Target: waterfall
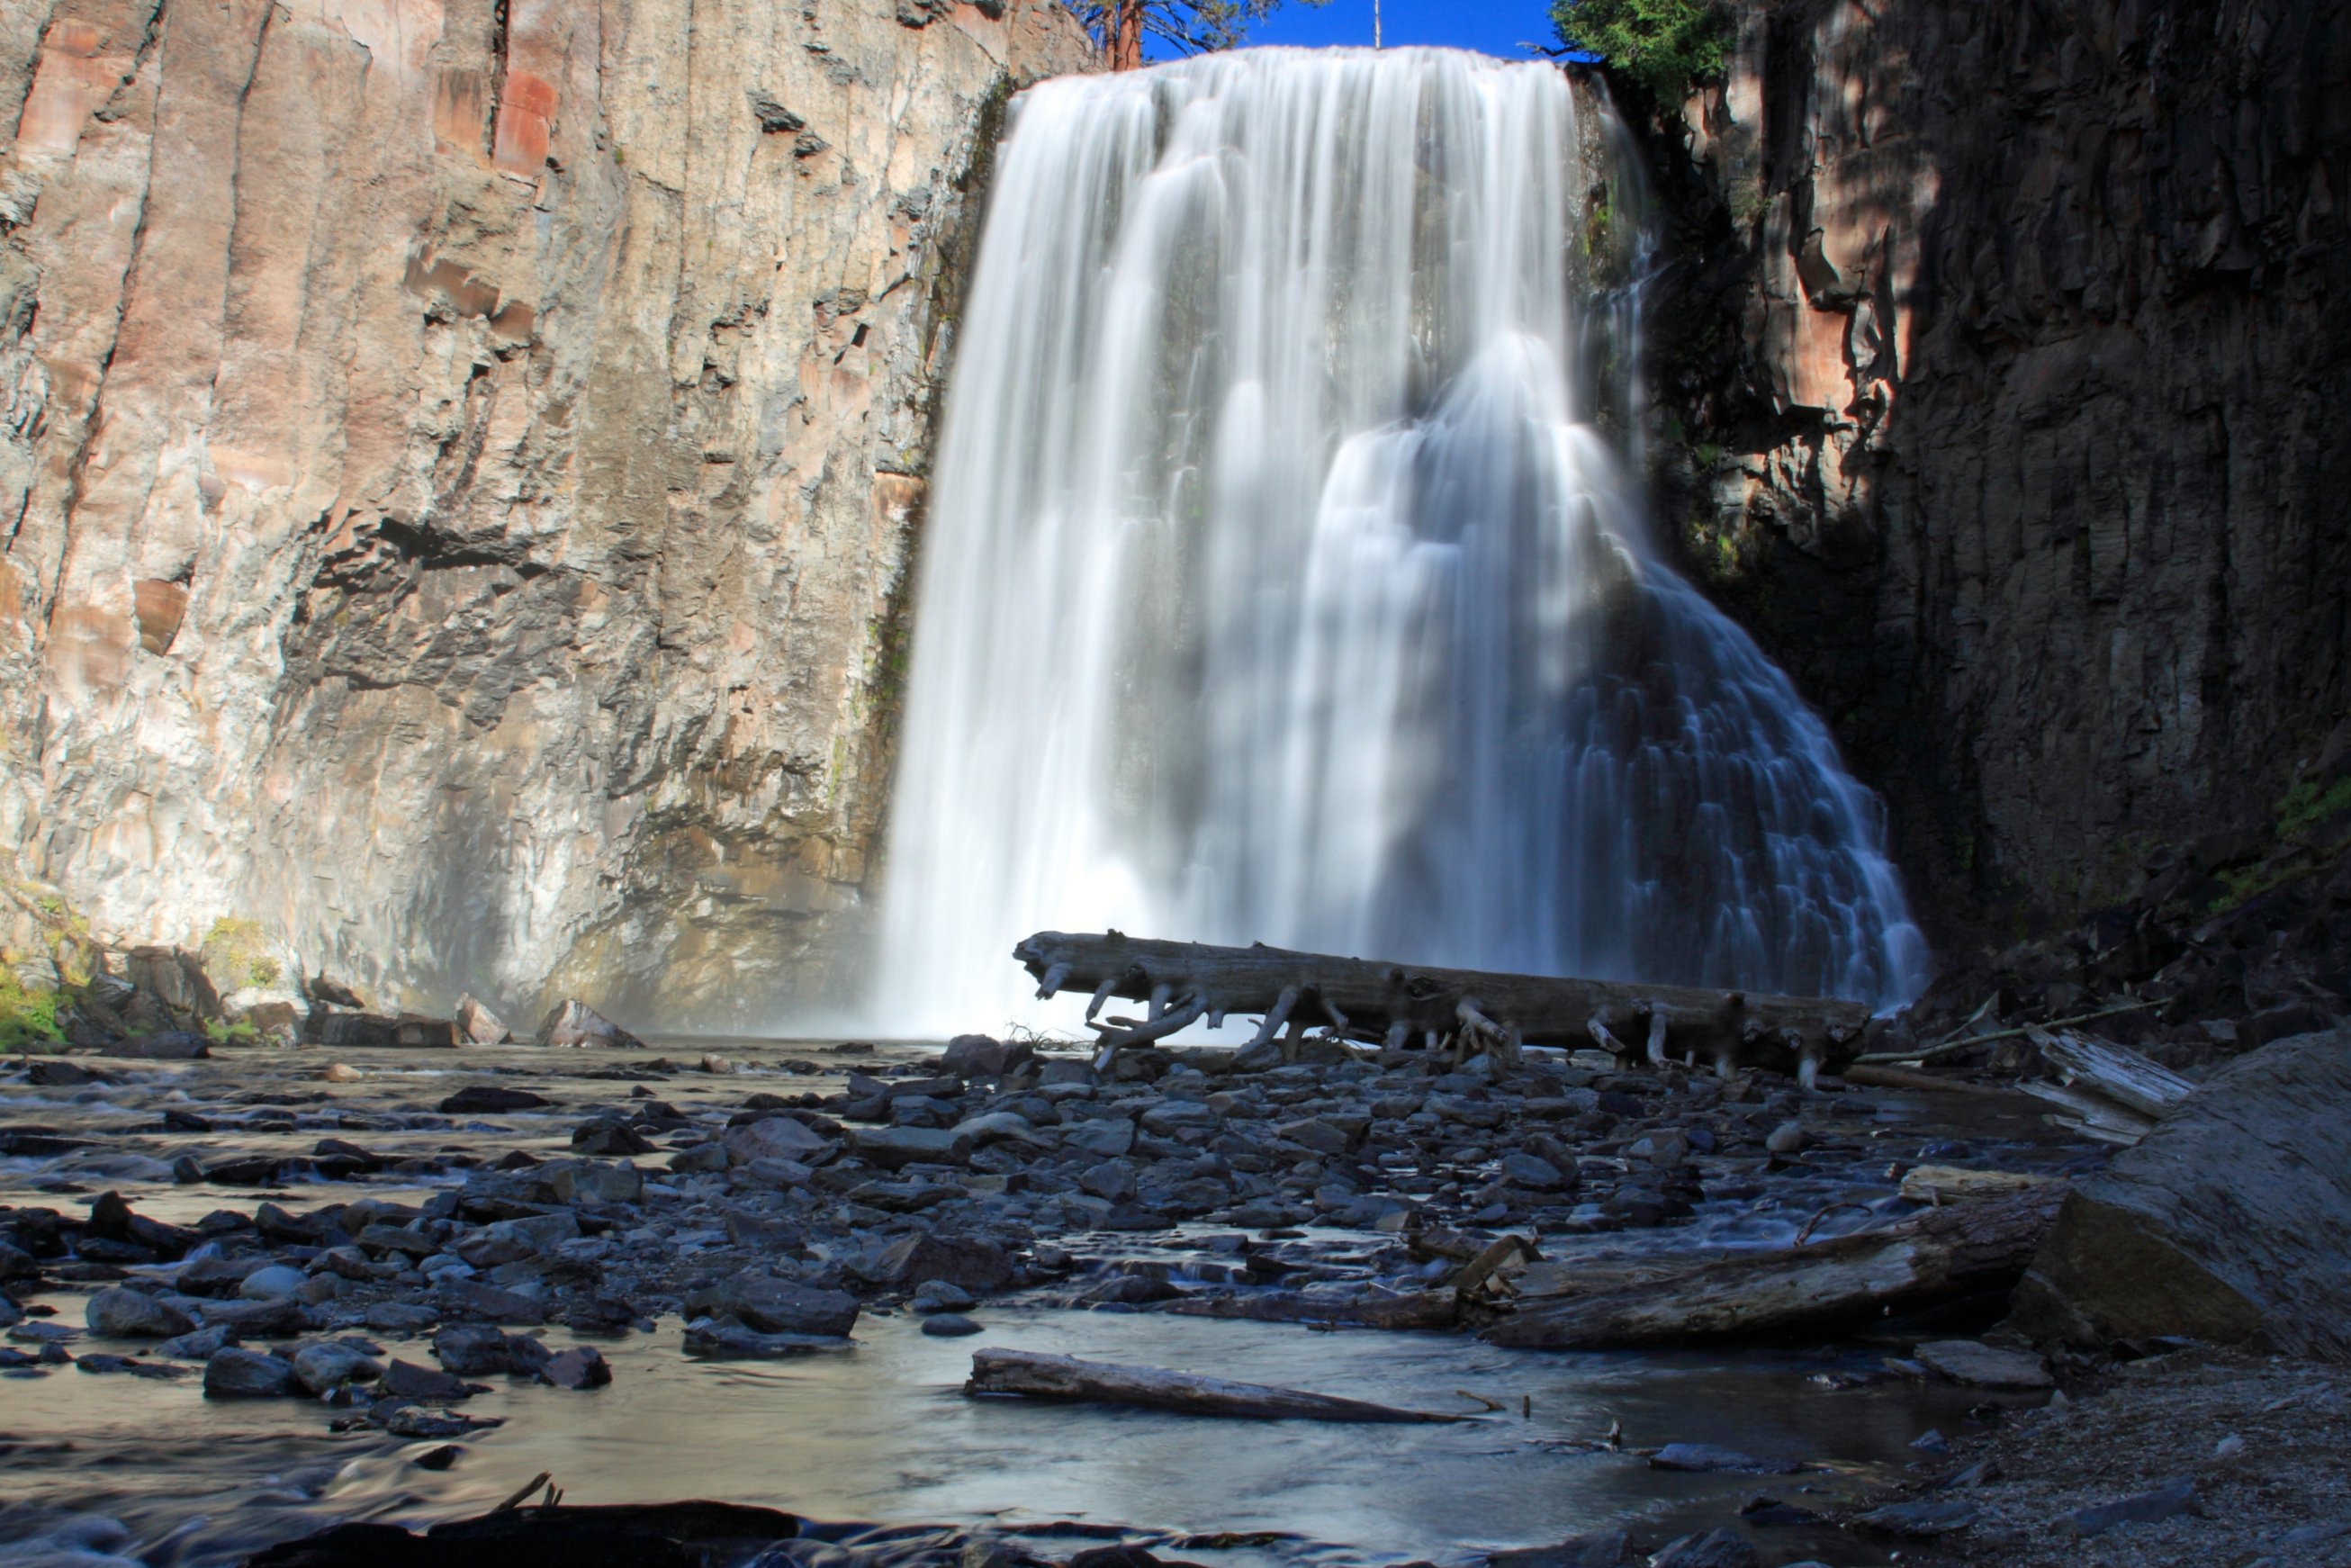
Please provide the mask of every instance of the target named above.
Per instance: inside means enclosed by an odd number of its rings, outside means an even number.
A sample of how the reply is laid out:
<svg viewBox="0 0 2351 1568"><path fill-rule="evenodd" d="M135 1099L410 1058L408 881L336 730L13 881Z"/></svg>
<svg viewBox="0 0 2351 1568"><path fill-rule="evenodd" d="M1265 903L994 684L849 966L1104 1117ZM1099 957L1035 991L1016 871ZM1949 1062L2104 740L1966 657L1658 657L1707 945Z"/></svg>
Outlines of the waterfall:
<svg viewBox="0 0 2351 1568"><path fill-rule="evenodd" d="M1674 573L1647 537L1640 490L1621 449L1635 402L1632 288L1611 272L1629 222L1595 152L1606 140L1562 70L1444 50L1258 50L1038 86L1017 101L962 321L920 557L914 655L887 857L875 1024L911 1030L993 1027L1027 1014L1011 944L1040 927L1275 945L1405 961L1844 996L1886 1004L1916 994L1926 965L1872 795L1845 774L1827 730L1752 641Z"/></svg>

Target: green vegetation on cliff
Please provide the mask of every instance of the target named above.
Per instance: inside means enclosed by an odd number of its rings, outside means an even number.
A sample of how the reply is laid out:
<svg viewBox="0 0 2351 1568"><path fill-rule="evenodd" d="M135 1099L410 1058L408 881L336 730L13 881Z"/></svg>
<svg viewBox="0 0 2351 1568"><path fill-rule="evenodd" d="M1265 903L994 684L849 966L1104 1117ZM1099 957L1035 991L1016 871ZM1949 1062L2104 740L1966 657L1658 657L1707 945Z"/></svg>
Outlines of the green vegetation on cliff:
<svg viewBox="0 0 2351 1568"><path fill-rule="evenodd" d="M1560 37L1571 50L1601 56L1610 72L1641 87L1663 105L1678 104L1694 83L1719 76L1723 69L1728 30L1722 10L1709 0L1557 0L1551 12Z"/></svg>

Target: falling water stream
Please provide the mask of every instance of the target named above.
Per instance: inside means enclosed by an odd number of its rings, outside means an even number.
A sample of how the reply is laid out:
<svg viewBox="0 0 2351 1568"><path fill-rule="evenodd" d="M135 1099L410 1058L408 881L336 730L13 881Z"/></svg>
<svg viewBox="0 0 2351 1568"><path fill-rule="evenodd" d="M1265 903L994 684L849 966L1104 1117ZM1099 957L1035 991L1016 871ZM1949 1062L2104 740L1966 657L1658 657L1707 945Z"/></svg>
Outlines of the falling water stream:
<svg viewBox="0 0 2351 1568"><path fill-rule="evenodd" d="M1040 86L1021 99L1001 159L956 354L923 553L915 651L890 855L879 1009L894 1024L959 1030L1022 1016L1010 945L1036 928L1101 929L1479 967L1904 1000L1923 982L1924 949L1885 851L1881 814L1783 674L1659 558L1625 448L1636 417L1638 217L1604 110L1560 69L1455 52L1259 50Z"/></svg>

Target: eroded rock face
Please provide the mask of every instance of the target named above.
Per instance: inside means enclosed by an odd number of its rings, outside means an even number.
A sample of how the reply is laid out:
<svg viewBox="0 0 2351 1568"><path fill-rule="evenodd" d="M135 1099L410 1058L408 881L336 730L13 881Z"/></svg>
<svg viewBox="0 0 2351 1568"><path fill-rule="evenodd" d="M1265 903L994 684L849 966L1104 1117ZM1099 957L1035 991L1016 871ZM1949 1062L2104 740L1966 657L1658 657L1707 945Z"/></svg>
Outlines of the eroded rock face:
<svg viewBox="0 0 2351 1568"><path fill-rule="evenodd" d="M566 988L625 1011L660 973L665 1021L758 1017L785 988L821 989L820 935L858 904L885 773L904 581L954 305L955 254L975 214L973 167L1010 85L1092 64L1089 46L1056 0L907 6L883 0L796 4L408 0L357 8L258 0L37 0L0 16L0 841L122 942L192 943L224 916L259 923L308 962L433 1009L469 988L527 1018Z"/></svg>
<svg viewBox="0 0 2351 1568"><path fill-rule="evenodd" d="M2351 1361L2351 1290L2341 1262L2351 1239L2351 1031L2338 1030L2276 1042L2241 1059L2170 1112L2143 1141L2116 1155L2109 1168L2075 1185L2014 1301L2018 1322L2039 1338L2088 1343L2180 1334L2214 1343L2256 1343L2298 1356Z"/></svg>
<svg viewBox="0 0 2351 1568"><path fill-rule="evenodd" d="M2351 445L2329 434L2351 386L2351 345L2339 306L2351 284L2345 179L2351 167L2351 29L2333 0L2098 0L2056 7L1804 0L1741 5L1729 79L1661 119L1648 138L1669 220L1670 279L1655 297L1653 378L1674 421L1660 443L1668 509L1701 580L1758 632L1839 730L1861 774L1888 793L1899 857L1947 939L2014 912L2063 915L2137 896L2211 835L2261 829L2351 699L2345 597L2351 551L2339 499L2351 486Z"/></svg>

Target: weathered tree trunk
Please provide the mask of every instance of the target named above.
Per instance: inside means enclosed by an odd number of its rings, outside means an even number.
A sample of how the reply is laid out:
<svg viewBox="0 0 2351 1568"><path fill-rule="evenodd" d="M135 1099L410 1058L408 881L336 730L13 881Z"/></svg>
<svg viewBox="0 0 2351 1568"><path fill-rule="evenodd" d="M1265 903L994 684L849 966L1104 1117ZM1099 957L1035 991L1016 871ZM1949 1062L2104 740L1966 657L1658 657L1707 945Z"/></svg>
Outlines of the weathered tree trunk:
<svg viewBox="0 0 2351 1568"><path fill-rule="evenodd" d="M1981 1198L1928 1211L1887 1228L1763 1254L1702 1264L1673 1278L1625 1285L1608 1279L1599 1290L1564 1299L1520 1300L1517 1312L1481 1334L1489 1343L1520 1347L1573 1348L1656 1347L1822 1332L1976 1293L2011 1288L2021 1279L2052 1225L2067 1186L2054 1182L2012 1197Z"/></svg>
<svg viewBox="0 0 2351 1568"><path fill-rule="evenodd" d="M1031 936L1013 954L1039 979L1040 998L1072 989L1092 992L1088 1020L1113 997L1150 1002L1153 1017L1139 1027L1104 1033L1106 1052L1159 1039L1205 1015L1213 1028L1228 1014L1263 1015L1253 1047L1268 1046L1286 1022L1293 1033L1319 1023L1357 1039L1393 1045L1452 1040L1510 1059L1520 1042L1599 1049L1661 1061L1670 1055L1713 1066L1766 1065L1810 1078L1855 1053L1870 1009L1853 1001L1426 967L1257 946L1243 948L1137 939L1119 934L1077 935L1048 932Z"/></svg>
<svg viewBox="0 0 2351 1568"><path fill-rule="evenodd" d="M1360 1423L1416 1423L1452 1421L1458 1417L1378 1405L1357 1400L1141 1366L1098 1363L1010 1349L977 1351L965 1392L967 1396L1007 1395L1134 1406L1201 1416Z"/></svg>
<svg viewBox="0 0 2351 1568"><path fill-rule="evenodd" d="M1139 69L1144 63L1142 52L1146 0L1115 0L1112 21L1109 53L1112 70L1118 71Z"/></svg>
<svg viewBox="0 0 2351 1568"><path fill-rule="evenodd" d="M2043 1057L2070 1085L2120 1105L2149 1120L2158 1119L2195 1092L2195 1084L2136 1051L2074 1033L2031 1030L2030 1037Z"/></svg>

